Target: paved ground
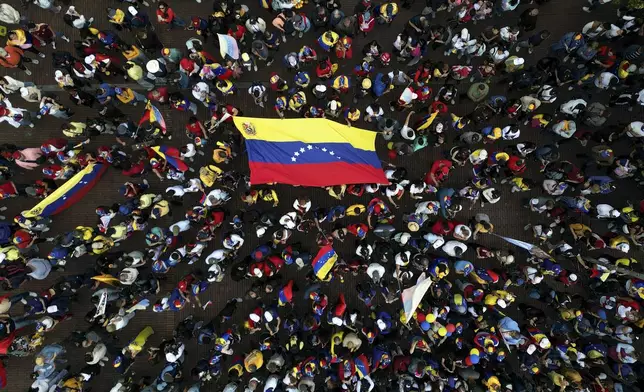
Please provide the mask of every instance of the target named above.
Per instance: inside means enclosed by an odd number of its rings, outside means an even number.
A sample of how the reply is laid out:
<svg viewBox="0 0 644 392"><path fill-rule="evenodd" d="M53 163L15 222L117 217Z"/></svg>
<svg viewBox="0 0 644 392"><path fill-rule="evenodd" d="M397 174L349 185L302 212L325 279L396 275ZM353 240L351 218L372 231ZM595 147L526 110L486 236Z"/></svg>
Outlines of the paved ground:
<svg viewBox="0 0 644 392"><path fill-rule="evenodd" d="M251 282L236 283L227 278L223 282L210 288L202 297L202 303L210 299L215 303L205 311L188 309L180 313L155 314L151 312L140 313L119 335L121 344L125 344L146 325L152 325L156 332L149 343L156 344L164 337L169 337L176 324L188 314L194 314L197 319L209 320L222 308L227 298L243 296ZM527 60L534 62L545 54L547 46L567 31L580 30L587 21L594 19L609 21L615 18L614 8L607 6L590 15L581 11L584 0L554 0L541 8L538 29L547 28L552 32L552 38ZM115 189L126 180L112 169L83 201L56 217L52 232L62 232L79 225L96 224L95 206L108 202L121 200ZM521 207L523 198L540 194L539 189L523 194L511 194L508 188L503 188L505 192L501 203L483 210L490 215L498 233L530 241L522 229L526 223L540 223L537 216L527 214ZM39 121L33 130L13 129L5 124L0 127L0 143L11 142L25 147L38 145L47 138L60 135L61 120L49 117ZM418 0L411 11L403 9L392 27L378 27L369 37L354 39L354 61L340 63L342 72L349 74L359 57L358 53L367 40L376 39L387 49L406 20L422 9L422 1ZM431 164L450 148L450 142L444 149L427 148L412 156L394 162L409 169L411 178L421 177ZM315 206L330 206L337 203L321 190L278 186L277 190L282 201L278 211L287 211L298 194L310 193ZM13 359L5 361L9 372L9 391L24 391L31 382L28 375L33 364L33 358ZM74 319L60 325L47 339L47 343L59 342L74 329L85 329L83 318L90 306L83 296L73 307ZM51 90L66 102L66 94L56 90L49 56L38 66L31 66L34 74L30 77L12 72L7 73L21 80L30 80ZM97 2L72 2L80 13L95 17L97 28L108 28L105 7L119 5L113 0ZM61 17L32 6L24 13L31 21L49 23L72 39L79 39L78 33L62 23ZM211 9L210 1L199 4L190 0L174 0L169 3L180 16L186 19L193 15L207 15ZM174 131L173 145L180 145L186 142L183 130L189 116L163 108L168 128ZM260 112L242 88L239 94L227 101L243 109L245 115L274 117L272 110ZM349 306L362 307L353 293L358 280L350 276L344 284L334 283L326 291L335 302L336 292L346 292ZM165 46L185 49L185 42L193 32L175 31L169 32L160 27L156 30ZM642 197L636 188L620 183L620 190L609 197L617 204L627 199L638 200ZM641 108L632 111L615 110L610 120L612 125L620 125L642 117ZM108 391L115 379L110 367L106 367L101 375L92 384L95 391ZM477 32L490 23L500 26L516 23L519 13L528 6L523 4L516 13L470 27ZM196 360L207 355L209 348L190 344L188 359L184 369L187 374ZM280 51L280 56L290 51L297 51L304 43L312 45L316 35L310 32L301 40L291 39ZM163 283L163 290L171 289L179 278L190 270L190 266L180 266L171 271ZM262 69L256 74L244 75L241 81L268 80L268 72L281 70L280 57L270 69ZM160 368L150 366L141 355L134 367L136 374L156 376ZM541 144L554 139L533 129L523 128L521 137ZM447 185L459 186L471 177L471 167L457 169ZM11 200L4 203L9 209L5 215L11 217L30 206L31 201ZM89 267L93 261L90 257L72 261L65 274L77 273ZM37 290L50 286L60 274L55 272L46 282L30 282L24 290ZM73 348L68 355L73 370L78 370L82 362L82 351ZM144 246L142 235L130 239L122 248L135 249ZM474 109L471 103L463 102L456 105L452 112L463 115ZM74 119L81 121L98 113L78 107ZM353 249L351 240L336 249L345 258L351 257ZM240 254L245 255L260 242L250 235ZM251 1L249 6L270 24L272 18L267 11L259 10L255 1ZM254 304L245 302L234 321L240 323ZM122 109L136 122L141 115L144 107ZM237 170L247 171L246 156L240 156L232 163ZM494 247L506 247L493 237L480 238L480 243ZM294 240L313 248L314 238L296 234ZM285 279L294 278L303 281L304 273L291 269L285 272ZM35 173L20 173L16 177L19 182L35 180ZM35 108L14 95L11 99L13 106ZM471 211L466 211L459 219L464 221L483 209L476 205ZM583 150L579 145L570 143L569 160ZM618 154L629 153L628 140L617 144ZM355 0L341 2L344 11L354 10ZM243 207L236 197L228 208L234 212ZM504 93L507 85L499 84L493 87L492 93ZM379 139L378 148L381 158L386 158L384 142ZM106 137L93 141L92 146L114 142ZM161 184L151 179L154 190L163 190L168 183ZM73 46L60 41L59 48L73 52ZM430 55L431 60L439 60L443 57L441 51ZM245 338L243 346L236 352L242 353L252 339ZM605 228L593 221L592 227L601 233ZM211 53L219 55L210 41L206 46ZM561 92L558 104L566 101L568 93ZM446 16L443 12L435 22L444 24ZM527 176L540 181L539 174L534 171ZM406 201L400 211L409 210L412 203ZM205 109L200 106L200 118L206 117ZM121 36L126 42L133 39L122 32ZM465 93L469 85L463 84L458 87ZM457 64L458 59L451 57L448 63ZM18 9L17 0L7 1ZM197 200L186 200L187 207ZM555 106L551 105L547 110L554 111ZM469 253L470 260L474 260L474 255ZM169 219L160 224L170 224ZM311 4L304 9L311 11ZM607 102L605 95L600 101ZM390 96L397 97L398 91ZM194 165L198 168L203 162ZM396 223L401 226L400 218Z"/></svg>

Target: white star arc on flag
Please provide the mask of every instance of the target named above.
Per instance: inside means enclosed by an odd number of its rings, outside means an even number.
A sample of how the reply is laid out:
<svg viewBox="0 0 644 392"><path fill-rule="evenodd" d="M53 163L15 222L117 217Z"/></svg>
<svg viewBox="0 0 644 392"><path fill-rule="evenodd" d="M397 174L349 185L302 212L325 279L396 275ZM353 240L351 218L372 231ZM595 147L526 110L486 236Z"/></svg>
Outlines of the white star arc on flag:
<svg viewBox="0 0 644 392"><path fill-rule="evenodd" d="M314 146L310 144L309 144L305 147L307 148L302 147L298 150L294 151L292 156L291 157L291 161L293 162L297 162L297 157L302 157L306 154L307 150L310 151L314 149L327 153L332 157L334 157L340 160L342 159L335 151L329 150L325 147L320 148Z"/></svg>

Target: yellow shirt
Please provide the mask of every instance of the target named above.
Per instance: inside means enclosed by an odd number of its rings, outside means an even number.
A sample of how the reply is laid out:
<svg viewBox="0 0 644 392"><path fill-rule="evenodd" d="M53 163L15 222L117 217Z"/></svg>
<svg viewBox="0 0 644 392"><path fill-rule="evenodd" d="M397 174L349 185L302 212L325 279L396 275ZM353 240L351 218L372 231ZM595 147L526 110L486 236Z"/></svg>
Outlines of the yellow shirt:
<svg viewBox="0 0 644 392"><path fill-rule="evenodd" d="M349 206L346 211L346 215L349 216L357 216L361 214L366 211L366 207L364 205L360 204L355 204L350 206Z"/></svg>
<svg viewBox="0 0 644 392"><path fill-rule="evenodd" d="M154 205L153 210L155 210L155 217L159 218L164 216L168 214L170 211L168 202L166 200L162 200L160 201Z"/></svg>
<svg viewBox="0 0 644 392"><path fill-rule="evenodd" d="M121 94L117 94L116 97L123 103L127 103L125 104L132 102L135 98L133 92L130 88L123 88Z"/></svg>
<svg viewBox="0 0 644 392"><path fill-rule="evenodd" d="M125 58L129 61L134 59L140 55L140 51L136 46L132 45L129 50L124 50L122 53Z"/></svg>
<svg viewBox="0 0 644 392"><path fill-rule="evenodd" d="M257 350L254 350L246 356L244 360L244 366L247 372L251 373L258 370L262 367L263 363L263 355L261 351ZM254 365L254 369L250 368Z"/></svg>
<svg viewBox="0 0 644 392"><path fill-rule="evenodd" d="M130 61L129 60L128 64L132 64L133 66L127 70L128 77L135 81L139 80L144 77L143 76L143 69L138 65Z"/></svg>
<svg viewBox="0 0 644 392"><path fill-rule="evenodd" d="M156 196L155 194L145 194L140 196L139 201L139 208L143 209L147 208L151 206Z"/></svg>

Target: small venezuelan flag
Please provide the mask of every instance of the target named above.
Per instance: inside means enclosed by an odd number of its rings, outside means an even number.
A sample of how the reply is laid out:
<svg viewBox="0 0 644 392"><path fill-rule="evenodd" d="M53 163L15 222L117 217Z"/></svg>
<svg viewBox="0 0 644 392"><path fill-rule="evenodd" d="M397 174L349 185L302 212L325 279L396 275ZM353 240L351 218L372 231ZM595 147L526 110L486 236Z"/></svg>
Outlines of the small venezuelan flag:
<svg viewBox="0 0 644 392"><path fill-rule="evenodd" d="M317 255L312 261L312 265L315 274L320 280L324 280L330 271L334 266L336 262L338 257L335 251L331 246L328 245L321 248Z"/></svg>
<svg viewBox="0 0 644 392"><path fill-rule="evenodd" d="M138 125L140 126L147 121L151 123L157 123L161 129L164 134L166 133L166 124L164 119L159 109L153 105L149 101L146 105L146 110Z"/></svg>
<svg viewBox="0 0 644 392"><path fill-rule="evenodd" d="M375 149L375 140L377 133L341 124L325 119L270 119L234 117L233 121L246 140L252 184L279 183L308 186L327 186L345 184L368 183L388 184Z"/></svg>

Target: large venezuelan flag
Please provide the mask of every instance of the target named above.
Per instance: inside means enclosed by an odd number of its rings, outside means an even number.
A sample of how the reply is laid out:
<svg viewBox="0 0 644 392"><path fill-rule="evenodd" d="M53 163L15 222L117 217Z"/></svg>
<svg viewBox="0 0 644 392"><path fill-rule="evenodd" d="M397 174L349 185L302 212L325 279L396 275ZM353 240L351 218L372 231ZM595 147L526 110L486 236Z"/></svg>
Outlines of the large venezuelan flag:
<svg viewBox="0 0 644 392"><path fill-rule="evenodd" d="M336 262L338 257L335 251L330 245L325 245L327 246L322 247L312 262L312 266L315 274L320 280L324 280L328 274L334 266Z"/></svg>
<svg viewBox="0 0 644 392"><path fill-rule="evenodd" d="M234 123L246 140L252 184L277 183L310 186L326 186L344 184L369 183L388 184L375 149L375 140L377 133L341 124L325 119L270 119L234 117Z"/></svg>
<svg viewBox="0 0 644 392"><path fill-rule="evenodd" d="M82 199L96 184L107 169L107 165L98 164L90 164L67 181L47 197L30 210L22 214L27 218L39 216L44 217L55 215L61 212Z"/></svg>

